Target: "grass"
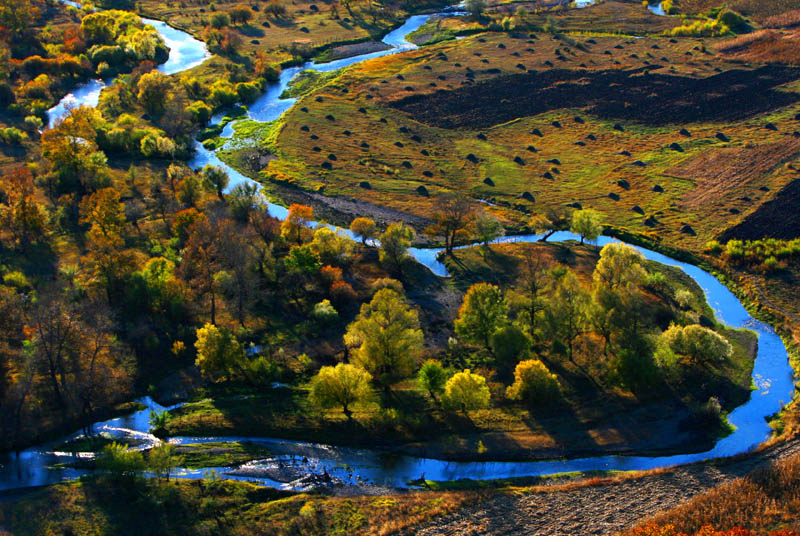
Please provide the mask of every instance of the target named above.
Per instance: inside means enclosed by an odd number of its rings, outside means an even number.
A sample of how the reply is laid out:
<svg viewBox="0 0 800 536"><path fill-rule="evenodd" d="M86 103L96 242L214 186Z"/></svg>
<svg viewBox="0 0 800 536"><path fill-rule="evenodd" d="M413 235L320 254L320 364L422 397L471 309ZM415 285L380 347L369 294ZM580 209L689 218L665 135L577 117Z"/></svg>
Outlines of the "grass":
<svg viewBox="0 0 800 536"><path fill-rule="evenodd" d="M88 478L80 481L50 486L13 503L0 504L0 524L15 535L71 534L75 536L143 536L156 535L163 536L227 534L249 535L276 534L329 534L378 535L389 534L440 515L477 500L481 495L473 493L415 493L395 496L340 498L306 494L294 494L234 481L181 481L162 483L137 481L132 484L119 483L100 478Z"/></svg>
<svg viewBox="0 0 800 536"><path fill-rule="evenodd" d="M184 459L181 466L191 469L210 467L229 467L239 465L257 459L269 457L270 451L265 447L257 444L237 441L238 442L219 442L190 444L182 444L176 448L176 453Z"/></svg>

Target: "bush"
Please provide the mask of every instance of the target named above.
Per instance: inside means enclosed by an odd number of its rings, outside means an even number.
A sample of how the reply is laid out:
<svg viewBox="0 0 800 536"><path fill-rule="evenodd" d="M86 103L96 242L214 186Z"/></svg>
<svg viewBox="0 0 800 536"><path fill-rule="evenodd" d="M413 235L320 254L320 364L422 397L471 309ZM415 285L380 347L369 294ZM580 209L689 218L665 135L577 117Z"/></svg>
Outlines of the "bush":
<svg viewBox="0 0 800 536"><path fill-rule="evenodd" d="M506 389L507 397L513 400L522 400L531 405L552 404L561 397L561 388L556 376L550 372L541 360L527 360L519 363L516 367L514 374L515 379L513 384Z"/></svg>
<svg viewBox="0 0 800 536"><path fill-rule="evenodd" d="M4 128L0 128L0 142L1 142L7 145L19 145L23 140L27 138L27 134L21 130L17 128L13 127L8 127Z"/></svg>
<svg viewBox="0 0 800 536"><path fill-rule="evenodd" d="M417 380L420 388L428 392L435 402L437 399L437 394L443 392L447 378L447 372L438 360L429 359L423 364L418 373Z"/></svg>
<svg viewBox="0 0 800 536"><path fill-rule="evenodd" d="M314 305L311 315L316 321L322 324L330 324L336 322L339 316L338 313L329 300L325 299Z"/></svg>
<svg viewBox="0 0 800 536"><path fill-rule="evenodd" d="M142 474L146 467L142 452L129 450L125 445L114 442L109 445L105 446L101 454L97 460L97 465L99 469L108 473L116 480L133 480Z"/></svg>
<svg viewBox="0 0 800 536"><path fill-rule="evenodd" d="M229 26L231 22L231 18L229 14L225 12L217 12L211 15L209 22L212 28L219 29Z"/></svg>

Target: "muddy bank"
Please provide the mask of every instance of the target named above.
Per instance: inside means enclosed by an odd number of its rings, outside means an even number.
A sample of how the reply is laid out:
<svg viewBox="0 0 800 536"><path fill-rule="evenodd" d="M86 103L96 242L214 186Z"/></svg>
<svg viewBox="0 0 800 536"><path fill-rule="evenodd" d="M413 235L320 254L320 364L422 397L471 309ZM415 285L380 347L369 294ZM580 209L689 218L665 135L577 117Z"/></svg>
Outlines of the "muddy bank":
<svg viewBox="0 0 800 536"><path fill-rule="evenodd" d="M504 494L434 519L421 526L413 527L400 534L423 536L445 534L453 536L470 535L510 535L573 536L577 534L610 534L627 529L657 512L680 504L722 483L741 477L771 461L788 457L800 453L800 441L795 439L754 454L733 459L695 464L627 480L602 482L593 485L555 491L537 491L514 494Z"/></svg>
<svg viewBox="0 0 800 536"><path fill-rule="evenodd" d="M342 227L349 227L351 221L358 217L370 217L382 226L397 222L402 222L420 231L430 224L430 220L404 212L386 207L376 205L368 202L346 197L335 197L278 184L271 184L268 191L281 200L282 204L300 203L315 207L315 218Z"/></svg>
<svg viewBox="0 0 800 536"><path fill-rule="evenodd" d="M331 61L358 56L391 49L392 47L380 41L367 41L365 42L338 46L330 49L324 54L324 61Z"/></svg>
<svg viewBox="0 0 800 536"><path fill-rule="evenodd" d="M706 78L699 78L647 73L662 66L653 65L641 69L596 71L555 69L504 76L452 90L441 90L431 94L409 96L389 104L411 115L418 121L441 128L486 128L518 118L569 107L588 107L589 112L601 118L630 120L649 125L693 123L707 121L737 121L799 102L800 94L775 90L777 86L800 78L800 69L778 66L768 66L753 70L731 70Z"/></svg>

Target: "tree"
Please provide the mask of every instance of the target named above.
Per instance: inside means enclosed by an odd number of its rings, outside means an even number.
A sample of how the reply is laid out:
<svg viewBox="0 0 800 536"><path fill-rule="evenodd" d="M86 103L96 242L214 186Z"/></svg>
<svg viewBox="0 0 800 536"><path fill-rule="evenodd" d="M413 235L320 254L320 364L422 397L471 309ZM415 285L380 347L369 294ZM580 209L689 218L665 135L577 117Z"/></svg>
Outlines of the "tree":
<svg viewBox="0 0 800 536"><path fill-rule="evenodd" d="M505 230L499 220L485 211L480 211L475 221L475 234L480 242L487 246L491 242L501 237L505 234Z"/></svg>
<svg viewBox="0 0 800 536"><path fill-rule="evenodd" d="M368 241L377 238L377 228L376 224L372 219L364 217L360 217L354 219L351 223L349 229L356 237L360 237L362 244L366 246Z"/></svg>
<svg viewBox="0 0 800 536"><path fill-rule="evenodd" d="M677 354L684 355L689 358L690 362L696 365L707 366L717 364L726 360L732 355L732 346L724 337L712 330L696 324L683 327L672 324L661 336L662 340L666 342L670 349Z"/></svg>
<svg viewBox="0 0 800 536"><path fill-rule="evenodd" d="M482 18L484 12L488 6L486 0L467 0L465 6L467 10L474 19L478 20Z"/></svg>
<svg viewBox="0 0 800 536"><path fill-rule="evenodd" d="M316 252L322 262L333 265L341 265L352 252L354 244L342 231L335 231L326 226L321 226L316 229L312 242L309 245L314 252Z"/></svg>
<svg viewBox="0 0 800 536"><path fill-rule="evenodd" d="M0 213L4 227L9 230L22 248L44 236L47 222L47 213L43 206L36 201L33 175L27 167L21 166L4 174L0 180L0 188L5 197L5 207Z"/></svg>
<svg viewBox="0 0 800 536"><path fill-rule="evenodd" d="M594 270L593 277L595 283L613 290L622 290L642 283L648 274L643 267L645 259L642 254L629 245L618 242L613 242L604 246L600 253L600 258Z"/></svg>
<svg viewBox="0 0 800 536"><path fill-rule="evenodd" d="M171 82L169 77L156 69L142 75L137 83L137 95L139 100L146 111L151 114L159 114L164 111L164 107L167 100L167 96L171 88Z"/></svg>
<svg viewBox="0 0 800 536"><path fill-rule="evenodd" d="M455 330L457 335L467 342L482 345L487 349L491 349L491 336L499 328L506 323L508 310L501 289L495 285L487 283L476 283L469 288L460 307L458 317L455 321Z"/></svg>
<svg viewBox="0 0 800 536"><path fill-rule="evenodd" d="M309 396L311 403L322 409L329 409L340 405L348 420L352 420L351 405L367 400L371 393L370 384L372 376L362 368L349 364L340 363L335 366L325 366L312 378Z"/></svg>
<svg viewBox="0 0 800 536"><path fill-rule="evenodd" d="M208 187L216 193L220 200L224 199L223 194L229 183L229 177L226 171L221 167L206 165L203 169L202 175L204 180Z"/></svg>
<svg viewBox="0 0 800 536"><path fill-rule="evenodd" d="M585 240L594 241L602 232L602 214L592 209L585 209L575 211L572 216L570 226L570 230L575 233L580 235L582 245Z"/></svg>
<svg viewBox="0 0 800 536"><path fill-rule="evenodd" d="M489 406L490 396L490 391L483 376L472 373L466 368L463 372L455 373L446 383L444 391L443 400L445 407L455 410L459 410L465 413L469 410L484 409Z"/></svg>
<svg viewBox="0 0 800 536"><path fill-rule="evenodd" d="M286 219L281 224L281 237L288 242L292 243L301 244L311 238L313 232L309 227L313 218L313 207L295 203L290 205Z"/></svg>
<svg viewBox="0 0 800 536"><path fill-rule="evenodd" d="M238 4L228 11L230 16L230 20L235 24L245 24L253 18L253 13L252 9L248 6L244 4Z"/></svg>
<svg viewBox="0 0 800 536"><path fill-rule="evenodd" d="M507 397L513 400L522 400L530 404L547 404L552 403L560 397L561 389L556 376L550 372L541 360L532 359L523 361L517 364L514 374L514 383L506 389Z"/></svg>
<svg viewBox="0 0 800 536"><path fill-rule="evenodd" d="M538 336L537 329L543 308L543 299L542 295L549 282L548 271L545 263L539 254L539 250L532 247L525 247L523 254L523 263L519 280L513 302L519 308L517 319L525 324L528 334L533 340L537 340Z"/></svg>
<svg viewBox="0 0 800 536"><path fill-rule="evenodd" d="M123 444L115 442L105 446L97 461L97 467L103 471L110 473L115 480L124 481L130 484L145 471L146 465L141 451L130 450Z"/></svg>
<svg viewBox="0 0 800 536"><path fill-rule="evenodd" d="M427 234L444 237L445 243L445 253L451 255L460 232L464 233L473 222L475 218L474 206L469 197L462 193L457 193L444 193L437 196L432 217L435 223L426 230Z"/></svg>
<svg viewBox="0 0 800 536"><path fill-rule="evenodd" d="M225 12L216 12L211 15L209 22L212 28L217 29L221 29L229 26L231 22L231 18L229 14Z"/></svg>
<svg viewBox="0 0 800 536"><path fill-rule="evenodd" d="M556 281L548 303L546 314L549 325L555 339L565 342L568 350L569 359L574 362L573 347L577 338L585 332L589 312L590 296L573 272L567 271L556 280Z"/></svg>
<svg viewBox="0 0 800 536"><path fill-rule="evenodd" d="M196 329L197 338L195 345L197 351L196 364L200 369L203 375L215 381L229 379L242 369L245 358L245 353L242 346L231 332L224 328L219 328L207 322L203 327Z"/></svg>
<svg viewBox="0 0 800 536"><path fill-rule="evenodd" d="M500 368L505 371L509 371L530 351L531 341L524 331L517 326L512 324L497 329L491 336L490 343L492 352L496 359Z"/></svg>
<svg viewBox="0 0 800 536"><path fill-rule="evenodd" d="M210 299L210 324L216 324L216 305L217 287L215 276L221 266L221 260L220 243L216 239L218 235L218 226L204 218L199 218L189 227L189 233L180 267L180 271L184 278L201 298L208 295Z"/></svg>
<svg viewBox="0 0 800 536"><path fill-rule="evenodd" d="M402 223L393 223L388 226L386 230L380 237L381 246L379 256L380 260L395 267L399 273L402 271L402 265L407 256L407 251L416 236L413 228L407 226Z"/></svg>
<svg viewBox="0 0 800 536"><path fill-rule="evenodd" d="M544 242L557 231L567 226L568 223L566 211L561 207L549 207L544 214L538 214L532 217L529 224L535 234L542 233L543 235L540 240Z"/></svg>
<svg viewBox="0 0 800 536"><path fill-rule="evenodd" d="M420 327L417 311L409 306L406 299L394 290L385 288L378 291L369 303L362 304L361 310L355 321L348 326L343 340L347 346L354 349L351 358L353 362L371 373L376 382L388 393L392 384L410 375L413 369L415 357L421 352L423 345L423 334Z"/></svg>
<svg viewBox="0 0 800 536"><path fill-rule="evenodd" d="M447 373L439 360L428 359L423 364L418 373L417 380L419 387L427 391L433 400L437 402L437 395L443 392L445 384L447 380Z"/></svg>
<svg viewBox="0 0 800 536"><path fill-rule="evenodd" d="M184 460L182 456L178 455L174 445L167 443L163 443L148 452L147 463L148 469L154 473L158 479L164 478L169 482L172 470L182 464Z"/></svg>
<svg viewBox="0 0 800 536"><path fill-rule="evenodd" d="M242 223L249 222L251 214L257 207L261 199L259 192L259 188L255 183L246 182L235 185L230 191L226 200L231 211L233 218Z"/></svg>

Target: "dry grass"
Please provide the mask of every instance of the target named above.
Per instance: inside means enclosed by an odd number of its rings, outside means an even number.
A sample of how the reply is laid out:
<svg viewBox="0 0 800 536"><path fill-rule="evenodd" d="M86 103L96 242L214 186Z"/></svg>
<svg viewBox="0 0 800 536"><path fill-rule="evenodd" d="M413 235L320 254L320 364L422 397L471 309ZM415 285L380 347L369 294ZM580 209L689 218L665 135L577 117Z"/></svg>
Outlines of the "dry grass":
<svg viewBox="0 0 800 536"><path fill-rule="evenodd" d="M794 10L770 17L764 20L763 25L766 28L792 28L800 26L800 10Z"/></svg>
<svg viewBox="0 0 800 536"><path fill-rule="evenodd" d="M800 151L800 141L790 139L786 141L755 146L721 148L704 151L672 168L666 170L665 174L675 177L697 181L696 185L683 199L687 206L696 208L713 203L718 203L728 197L732 189L746 185L794 156Z"/></svg>
<svg viewBox="0 0 800 536"><path fill-rule="evenodd" d="M800 454L793 457L778 461L767 467L755 471L749 475L721 485L685 504L654 517L649 523L661 526L672 525L676 530L692 534L700 530L705 526L712 526L719 530L728 530L738 527L759 531L763 531L794 526L800 514ZM634 536L642 533L635 530L629 535Z"/></svg>
<svg viewBox="0 0 800 536"><path fill-rule="evenodd" d="M769 29L765 29L724 41L717 45L717 50L726 57L739 61L762 63L777 63L789 65L800 65L800 34L796 32L785 32Z"/></svg>

